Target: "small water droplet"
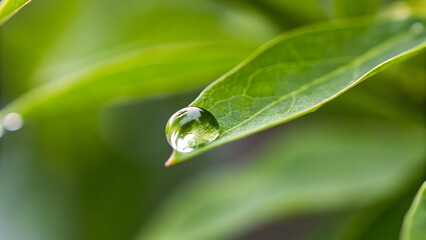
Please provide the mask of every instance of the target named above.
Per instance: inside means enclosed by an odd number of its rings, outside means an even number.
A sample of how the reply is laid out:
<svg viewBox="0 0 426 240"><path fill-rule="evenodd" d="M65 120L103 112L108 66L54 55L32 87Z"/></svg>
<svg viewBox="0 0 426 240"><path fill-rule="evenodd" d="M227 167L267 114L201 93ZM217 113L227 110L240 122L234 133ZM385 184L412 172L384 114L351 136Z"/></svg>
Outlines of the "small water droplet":
<svg viewBox="0 0 426 240"><path fill-rule="evenodd" d="M410 30L415 33L417 33L417 34L422 32L424 29L424 27L422 23L418 22L415 23L414 23L410 26Z"/></svg>
<svg viewBox="0 0 426 240"><path fill-rule="evenodd" d="M13 131L19 130L22 126L23 124L23 120L20 114L16 113L10 113L6 115L3 120L3 125L6 130Z"/></svg>
<svg viewBox="0 0 426 240"><path fill-rule="evenodd" d="M191 107L186 107L176 112L168 121L166 128L166 134L169 144L175 149L180 152L190 152L202 146L215 140L219 135L220 131L218 122L211 113L204 109L190 106Z"/></svg>

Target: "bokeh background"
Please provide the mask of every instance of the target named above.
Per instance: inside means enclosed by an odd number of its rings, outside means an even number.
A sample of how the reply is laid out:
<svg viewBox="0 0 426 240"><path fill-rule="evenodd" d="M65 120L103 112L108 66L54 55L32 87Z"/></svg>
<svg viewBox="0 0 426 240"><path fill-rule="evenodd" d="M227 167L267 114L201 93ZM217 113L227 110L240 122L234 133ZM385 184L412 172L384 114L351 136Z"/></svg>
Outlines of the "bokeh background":
<svg viewBox="0 0 426 240"><path fill-rule="evenodd" d="M226 72L257 47L281 33L306 24L340 18L386 14L401 16L425 11L424 1L363 0L359 1L307 0L132 0L126 1L102 0L76 0L70 1L34 0L0 28L0 106L4 107L25 93L39 86L78 78L88 67L97 66L96 74L110 76L111 81L67 94L59 100L52 98L44 107L34 108L18 132L5 132L0 140L0 240L60 240L207 239L347 239L397 239L402 221L415 193L425 178L425 133L426 57L424 53L394 66L368 80L312 114L221 147L183 163L167 168L162 166L172 150L165 139L164 128L169 117L177 110L189 104L206 85ZM195 62L194 67L181 69L178 65L164 63L136 87L141 91L125 88L127 82L137 82L141 73L137 71L123 71L109 75L112 66L102 63L168 44L190 44L219 41L243 41L242 48L229 51L229 59L205 75L197 74L197 53L188 56ZM192 70L197 77L187 81L181 77L169 77L170 88L154 74L178 72L190 77ZM157 61L155 51L144 61ZM109 91L109 98L97 97ZM126 69L126 62L117 67ZM108 86L115 81L115 87Z"/></svg>

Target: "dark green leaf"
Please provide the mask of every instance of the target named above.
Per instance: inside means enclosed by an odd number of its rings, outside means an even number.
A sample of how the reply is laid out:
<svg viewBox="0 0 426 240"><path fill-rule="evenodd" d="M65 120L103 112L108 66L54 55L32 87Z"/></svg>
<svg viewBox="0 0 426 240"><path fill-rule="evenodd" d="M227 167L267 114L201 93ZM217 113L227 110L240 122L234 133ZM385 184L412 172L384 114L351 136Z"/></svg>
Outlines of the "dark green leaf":
<svg viewBox="0 0 426 240"><path fill-rule="evenodd" d="M295 26L321 20L328 19L326 14L321 7L321 3L316 0L285 1L281 0L244 0L250 3L263 12L273 20L278 23L282 26Z"/></svg>
<svg viewBox="0 0 426 240"><path fill-rule="evenodd" d="M342 240L399 240L400 227L403 221L404 215L410 206L414 194L411 187L414 184L410 183L410 189L401 196L393 196L383 201L380 201L374 204L352 214L341 226L337 239ZM418 183L417 179L415 185L419 184Z"/></svg>
<svg viewBox="0 0 426 240"><path fill-rule="evenodd" d="M360 0L356 1L346 0L322 0L324 3L324 5L330 4L329 8L331 8L331 15L338 18L349 17L353 17L366 15L375 13L379 8L381 0Z"/></svg>
<svg viewBox="0 0 426 240"><path fill-rule="evenodd" d="M422 240L426 239L426 182L424 182L417 194L410 208L405 217L402 228L401 235L401 240Z"/></svg>

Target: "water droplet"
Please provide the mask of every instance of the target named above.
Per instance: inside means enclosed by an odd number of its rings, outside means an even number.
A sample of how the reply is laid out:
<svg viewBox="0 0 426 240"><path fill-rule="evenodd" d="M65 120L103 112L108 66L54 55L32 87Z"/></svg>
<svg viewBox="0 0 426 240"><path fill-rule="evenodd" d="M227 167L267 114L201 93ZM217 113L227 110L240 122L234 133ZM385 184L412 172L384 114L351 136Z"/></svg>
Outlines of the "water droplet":
<svg viewBox="0 0 426 240"><path fill-rule="evenodd" d="M18 130L22 127L23 123L23 120L20 114L16 113L10 113L6 115L3 120L3 124L4 128L10 131L14 131Z"/></svg>
<svg viewBox="0 0 426 240"><path fill-rule="evenodd" d="M4 131L2 126L0 123L0 139L3 135Z"/></svg>
<svg viewBox="0 0 426 240"><path fill-rule="evenodd" d="M213 141L218 137L220 132L218 123L214 116L211 113L204 109L190 106L191 107L186 107L176 112L168 121L166 128L166 134L169 144L175 149L180 152L190 152L197 148Z"/></svg>
<svg viewBox="0 0 426 240"><path fill-rule="evenodd" d="M422 23L418 22L415 22L417 23L413 23L410 27L410 30L415 33L417 34L422 32L424 29L424 27Z"/></svg>

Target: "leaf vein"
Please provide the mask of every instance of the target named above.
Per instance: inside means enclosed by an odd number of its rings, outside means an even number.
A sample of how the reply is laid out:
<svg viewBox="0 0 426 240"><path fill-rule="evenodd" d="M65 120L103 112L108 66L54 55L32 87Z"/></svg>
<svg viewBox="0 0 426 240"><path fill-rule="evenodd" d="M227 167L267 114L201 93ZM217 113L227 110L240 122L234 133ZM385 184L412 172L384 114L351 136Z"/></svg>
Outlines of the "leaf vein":
<svg viewBox="0 0 426 240"><path fill-rule="evenodd" d="M316 79L310 83L304 85L290 93L283 96L264 107L251 116L245 120L225 131L222 136L242 125L269 109L275 105L285 100L292 95L296 95L318 84L326 81L339 74L344 72L351 66L357 67L366 61L398 44L399 40L400 40L410 34L410 32L407 33L396 35L383 42L377 46L372 48L364 54L360 56L355 58L348 63L326 74L321 77ZM286 112L284 115L288 113Z"/></svg>

